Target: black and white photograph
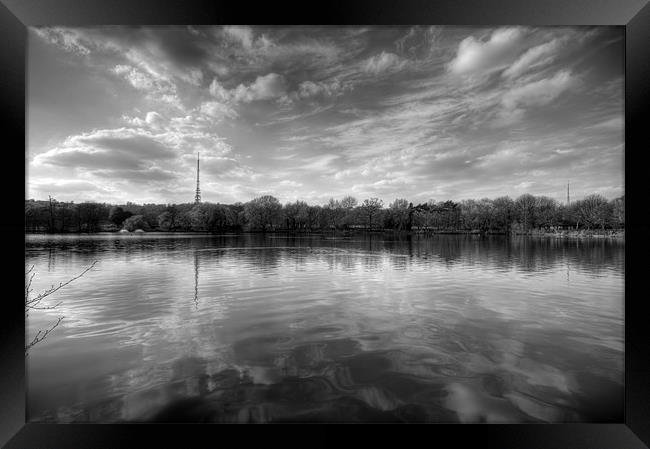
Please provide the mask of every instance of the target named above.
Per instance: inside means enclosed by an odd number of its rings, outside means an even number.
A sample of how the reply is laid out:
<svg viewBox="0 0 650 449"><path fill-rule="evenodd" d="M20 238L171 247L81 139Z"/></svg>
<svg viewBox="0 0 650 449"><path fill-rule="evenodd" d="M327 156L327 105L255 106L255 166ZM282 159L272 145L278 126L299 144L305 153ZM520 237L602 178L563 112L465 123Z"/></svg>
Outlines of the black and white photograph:
<svg viewBox="0 0 650 449"><path fill-rule="evenodd" d="M25 153L25 327L26 423L621 423L625 416L625 28L621 26L462 26L118 25L114 26L27 26Z"/></svg>

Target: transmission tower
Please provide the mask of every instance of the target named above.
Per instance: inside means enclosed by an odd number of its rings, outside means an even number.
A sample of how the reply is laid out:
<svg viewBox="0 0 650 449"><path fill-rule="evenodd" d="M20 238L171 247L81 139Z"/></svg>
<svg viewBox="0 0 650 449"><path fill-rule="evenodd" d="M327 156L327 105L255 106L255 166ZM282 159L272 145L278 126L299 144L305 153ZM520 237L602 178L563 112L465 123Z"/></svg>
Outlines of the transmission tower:
<svg viewBox="0 0 650 449"><path fill-rule="evenodd" d="M195 203L200 203L201 201L201 197L199 181L199 173L200 169L199 164L199 153L197 153L197 173L196 188L195 199Z"/></svg>

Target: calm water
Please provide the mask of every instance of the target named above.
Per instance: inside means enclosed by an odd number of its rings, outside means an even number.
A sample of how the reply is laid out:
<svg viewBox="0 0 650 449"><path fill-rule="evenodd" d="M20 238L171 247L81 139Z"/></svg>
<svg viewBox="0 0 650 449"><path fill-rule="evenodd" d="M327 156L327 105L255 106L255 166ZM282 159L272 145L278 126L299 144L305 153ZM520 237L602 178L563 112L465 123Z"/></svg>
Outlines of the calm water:
<svg viewBox="0 0 650 449"><path fill-rule="evenodd" d="M28 324L28 339L62 315L66 318L46 340L33 348L27 358L29 420L66 422L171 421L228 422L310 421L527 422L621 421L623 412L624 244L610 241L566 241L463 236L406 237L356 236L348 237L216 236L27 236L26 264L35 266L35 293L70 278L97 260L95 268L53 296L50 304L62 301L57 309L31 312Z"/></svg>

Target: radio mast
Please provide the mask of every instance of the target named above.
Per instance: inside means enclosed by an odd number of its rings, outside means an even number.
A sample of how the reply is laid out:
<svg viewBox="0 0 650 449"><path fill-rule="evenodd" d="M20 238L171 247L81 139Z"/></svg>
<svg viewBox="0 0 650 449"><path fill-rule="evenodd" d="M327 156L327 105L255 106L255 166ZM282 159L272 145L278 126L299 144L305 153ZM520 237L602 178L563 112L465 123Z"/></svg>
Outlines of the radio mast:
<svg viewBox="0 0 650 449"><path fill-rule="evenodd" d="M199 173L200 169L199 164L199 153L197 153L197 172L196 187L195 200L195 204L197 204L201 202L201 196L199 182Z"/></svg>

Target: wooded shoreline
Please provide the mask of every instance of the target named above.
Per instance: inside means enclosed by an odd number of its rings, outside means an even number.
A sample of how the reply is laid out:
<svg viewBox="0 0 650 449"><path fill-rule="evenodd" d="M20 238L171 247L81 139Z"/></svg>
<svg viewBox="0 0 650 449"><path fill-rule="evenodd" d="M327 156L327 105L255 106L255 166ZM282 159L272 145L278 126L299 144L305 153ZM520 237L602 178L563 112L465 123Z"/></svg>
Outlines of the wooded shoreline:
<svg viewBox="0 0 650 449"><path fill-rule="evenodd" d="M158 235L203 235L207 236L261 234L299 236L316 236L321 235L346 238L358 235L395 235L404 237L411 236L423 236L423 237L444 235L473 236L484 237L497 236L520 237L555 238L564 239L610 239L625 240L625 230L561 230L557 231L543 230L535 230L527 232L513 232L509 233L494 231L482 232L478 230L464 231L400 230L385 229L344 231L340 230L298 230L277 229L263 231L239 231L229 232L217 231L213 232L203 231L186 231L182 230L172 231L152 231L132 232L108 231L86 232L57 232L56 235L114 235L118 236L145 235L153 236ZM28 231L25 235L52 235L54 234L43 231Z"/></svg>
<svg viewBox="0 0 650 449"><path fill-rule="evenodd" d="M514 200L506 196L493 199L450 201L430 201L415 205L405 199L397 199L386 207L380 198L370 198L360 202L349 196L339 200L331 199L324 205L310 205L303 201L298 201L281 204L277 198L269 195L256 198L246 203L227 204L203 202L176 204L132 204L116 205L88 202L81 203L59 202L51 198L47 201L25 200L25 232L65 233L126 232L143 231L224 233L229 232L400 232L432 234L488 234L573 236L578 237L616 234L625 228L625 197L609 200L599 195L591 195L568 204L562 204L548 197L525 194Z"/></svg>

